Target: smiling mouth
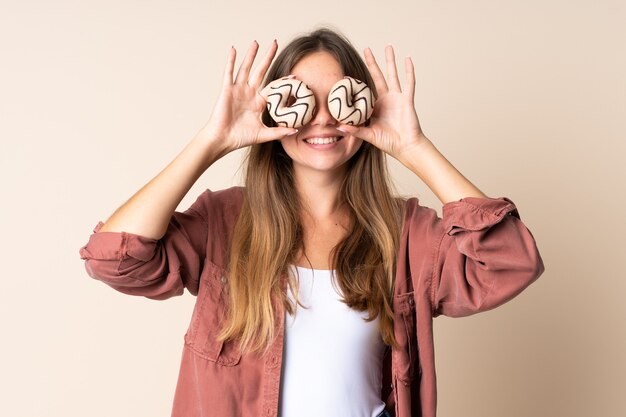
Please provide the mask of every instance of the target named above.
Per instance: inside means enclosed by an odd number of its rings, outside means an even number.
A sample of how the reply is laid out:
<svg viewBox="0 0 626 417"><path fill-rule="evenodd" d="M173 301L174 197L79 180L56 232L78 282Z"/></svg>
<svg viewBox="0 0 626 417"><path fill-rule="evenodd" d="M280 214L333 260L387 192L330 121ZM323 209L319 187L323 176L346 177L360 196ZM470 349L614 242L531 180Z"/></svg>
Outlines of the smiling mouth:
<svg viewBox="0 0 626 417"><path fill-rule="evenodd" d="M333 136L335 137L318 138L314 138L316 137L304 139L305 142L309 144L321 145L326 144L331 144L343 139L344 136Z"/></svg>

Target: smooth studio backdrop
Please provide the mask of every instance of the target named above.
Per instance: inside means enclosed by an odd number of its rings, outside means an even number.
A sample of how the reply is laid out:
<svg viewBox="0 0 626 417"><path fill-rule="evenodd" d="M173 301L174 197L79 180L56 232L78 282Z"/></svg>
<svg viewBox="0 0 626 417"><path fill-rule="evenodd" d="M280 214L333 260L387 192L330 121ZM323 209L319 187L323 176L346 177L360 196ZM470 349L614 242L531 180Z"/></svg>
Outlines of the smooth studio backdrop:
<svg viewBox="0 0 626 417"><path fill-rule="evenodd" d="M295 36L323 24L344 32L361 52L368 45L382 64L385 44L394 44L403 83L403 57L412 56L416 71L416 106L423 130L454 166L490 197L511 197L536 239L547 271L519 297L495 310L460 319L436 318L435 327L440 416L481 417L625 416L626 359L624 254L626 66L624 47L626 11L623 1L353 1L278 2L274 1L16 1L0 1L0 160L2 288L0 294L2 415L14 417L122 417L169 417L183 342L195 299L189 293L162 302L121 294L88 276L78 252L99 220L103 220L164 168L183 148L209 117L218 93L228 48L233 44L238 50L237 67L253 39L259 41L261 55L276 37L281 48ZM212 165L178 206L181 212L206 188L219 189L240 183L239 164L244 151L236 151ZM441 203L417 177L390 157L391 170L399 191L441 212Z"/></svg>

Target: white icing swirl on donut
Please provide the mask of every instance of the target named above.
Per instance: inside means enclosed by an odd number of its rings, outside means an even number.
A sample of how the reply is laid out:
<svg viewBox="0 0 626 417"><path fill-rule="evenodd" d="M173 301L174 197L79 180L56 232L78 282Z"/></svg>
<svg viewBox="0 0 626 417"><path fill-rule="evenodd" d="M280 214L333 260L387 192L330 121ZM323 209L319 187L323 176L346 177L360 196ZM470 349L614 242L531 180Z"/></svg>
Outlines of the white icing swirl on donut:
<svg viewBox="0 0 626 417"><path fill-rule="evenodd" d="M312 91L302 81L288 77L284 77L271 82L261 91L261 95L267 100L267 107L269 114L278 126L297 128L308 123L312 118L316 109L315 97ZM289 106L290 97L296 100Z"/></svg>
<svg viewBox="0 0 626 417"><path fill-rule="evenodd" d="M375 99L372 90L362 81L346 76L332 87L328 97L328 103L329 111L335 119L344 124L353 125L359 125L366 122L370 117L372 113Z"/></svg>

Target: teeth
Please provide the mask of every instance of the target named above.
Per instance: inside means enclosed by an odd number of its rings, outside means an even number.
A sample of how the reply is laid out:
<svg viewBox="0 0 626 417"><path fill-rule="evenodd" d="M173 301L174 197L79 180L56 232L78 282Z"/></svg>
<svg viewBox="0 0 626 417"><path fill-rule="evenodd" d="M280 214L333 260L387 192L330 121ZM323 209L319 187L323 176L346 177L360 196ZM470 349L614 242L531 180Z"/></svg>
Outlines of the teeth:
<svg viewBox="0 0 626 417"><path fill-rule="evenodd" d="M328 144L336 142L339 138L340 137L331 137L329 138L309 138L305 139L305 142L312 144Z"/></svg>

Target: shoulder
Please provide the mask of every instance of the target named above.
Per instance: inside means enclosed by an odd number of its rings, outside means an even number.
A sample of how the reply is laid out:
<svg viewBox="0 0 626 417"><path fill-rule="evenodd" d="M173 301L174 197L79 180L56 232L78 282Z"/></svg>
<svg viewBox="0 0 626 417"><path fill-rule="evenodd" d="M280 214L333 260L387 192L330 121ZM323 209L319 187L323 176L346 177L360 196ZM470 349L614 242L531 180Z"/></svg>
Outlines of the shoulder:
<svg viewBox="0 0 626 417"><path fill-rule="evenodd" d="M220 210L236 209L238 210L242 204L245 187L239 186L232 186L234 187L216 190L207 189L198 197L198 201L208 213L217 209Z"/></svg>
<svg viewBox="0 0 626 417"><path fill-rule="evenodd" d="M235 222L241 210L244 196L245 187L239 186L234 186L228 188L216 190L207 189L198 196L196 201L191 208L191 209L199 212L209 225L215 224L216 222L228 225Z"/></svg>
<svg viewBox="0 0 626 417"><path fill-rule="evenodd" d="M404 236L407 238L414 238L418 237L424 240L437 239L442 231L442 219L434 208L422 205L418 197L397 197L396 200L401 210L403 221Z"/></svg>
<svg viewBox="0 0 626 417"><path fill-rule="evenodd" d="M409 197L405 196L396 196L394 199L396 202L398 209L402 212L403 216L405 222L412 219L414 220L418 217L422 218L427 217L438 216L436 210L427 206L421 205L419 198L413 196Z"/></svg>
<svg viewBox="0 0 626 417"><path fill-rule="evenodd" d="M240 209L242 204L244 195L245 187L241 186L234 186L229 188L217 190L215 191L208 189L205 192L207 199L215 204L219 205L225 208L232 209Z"/></svg>

